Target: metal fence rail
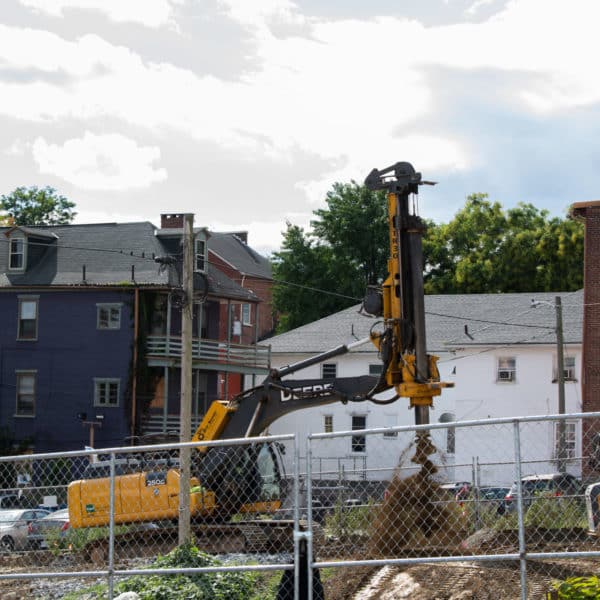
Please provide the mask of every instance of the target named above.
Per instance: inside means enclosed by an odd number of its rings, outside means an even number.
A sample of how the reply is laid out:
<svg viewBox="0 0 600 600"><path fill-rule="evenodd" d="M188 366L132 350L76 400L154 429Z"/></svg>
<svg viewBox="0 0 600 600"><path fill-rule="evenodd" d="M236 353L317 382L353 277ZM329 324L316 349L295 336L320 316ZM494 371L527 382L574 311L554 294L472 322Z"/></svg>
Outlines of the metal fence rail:
<svg viewBox="0 0 600 600"><path fill-rule="evenodd" d="M597 456L600 413L587 413L313 434L302 440L293 435L205 443L206 453L195 452L190 494L193 545L180 545L177 523L179 500L177 493L179 450L195 444L168 444L0 458L0 502L0 598L17 589L32 598L58 598L70 591L110 599L125 591L148 591L148 586L170 586L174 598L189 592L196 585L215 597L266 600L325 598L375 600L386 590L397 589L397 597L450 598L460 590L478 597L541 599L555 582L600 571L600 545L595 535L600 508L587 514L584 486L600 479ZM418 464L413 462L416 432L426 428L437 450ZM364 452L354 456L343 455L352 436L365 435ZM454 428L455 451L451 456L442 449L447 428ZM571 433L566 446L560 436L566 431ZM289 473L282 476L282 461L286 461ZM285 455L278 454L282 444L288 448Z"/></svg>

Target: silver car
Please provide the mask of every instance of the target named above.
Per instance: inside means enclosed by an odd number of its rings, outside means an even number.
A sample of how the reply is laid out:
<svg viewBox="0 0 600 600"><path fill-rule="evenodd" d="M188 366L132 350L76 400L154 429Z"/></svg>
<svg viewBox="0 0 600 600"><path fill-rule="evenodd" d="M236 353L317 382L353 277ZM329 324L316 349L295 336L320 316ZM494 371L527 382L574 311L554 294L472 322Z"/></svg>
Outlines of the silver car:
<svg viewBox="0 0 600 600"><path fill-rule="evenodd" d="M41 509L7 509L5 510L0 510L0 549L4 551L25 550L28 546L28 527L31 522L48 514L49 511Z"/></svg>

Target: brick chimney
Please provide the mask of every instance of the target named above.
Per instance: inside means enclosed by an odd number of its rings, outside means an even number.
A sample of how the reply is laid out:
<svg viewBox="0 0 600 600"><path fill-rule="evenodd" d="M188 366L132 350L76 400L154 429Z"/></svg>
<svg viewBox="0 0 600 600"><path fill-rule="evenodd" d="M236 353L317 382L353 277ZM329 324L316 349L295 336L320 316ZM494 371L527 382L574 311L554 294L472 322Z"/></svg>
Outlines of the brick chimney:
<svg viewBox="0 0 600 600"><path fill-rule="evenodd" d="M569 212L573 218L583 221L585 226L584 241L584 288L582 370L581 374L582 384L582 412L600 411L600 200L574 203ZM583 456L592 456L597 449L594 439L600 435L600 419L584 419L582 430ZM600 471L600 460L590 460L582 465L584 478Z"/></svg>
<svg viewBox="0 0 600 600"><path fill-rule="evenodd" d="M161 214L161 229L175 228L179 229L183 229L184 221L184 213L178 213L176 214L172 213L167 214Z"/></svg>

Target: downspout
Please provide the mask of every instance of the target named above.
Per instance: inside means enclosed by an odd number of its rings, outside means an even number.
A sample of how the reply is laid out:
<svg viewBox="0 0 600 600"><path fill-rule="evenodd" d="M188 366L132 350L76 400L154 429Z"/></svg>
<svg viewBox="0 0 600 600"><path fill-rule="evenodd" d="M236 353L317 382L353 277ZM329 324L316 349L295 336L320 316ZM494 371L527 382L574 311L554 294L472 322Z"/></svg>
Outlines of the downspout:
<svg viewBox="0 0 600 600"><path fill-rule="evenodd" d="M132 377L132 396L131 419L131 429L130 434L132 438L135 434L136 424L137 392L138 351L139 329L139 288L136 286L134 293L134 331L133 354Z"/></svg>
<svg viewBox="0 0 600 600"><path fill-rule="evenodd" d="M229 356L231 348L231 331L232 327L231 314L231 299L228 299L227 304L227 361L229 364ZM228 400L229 384L229 370L225 374L224 398Z"/></svg>

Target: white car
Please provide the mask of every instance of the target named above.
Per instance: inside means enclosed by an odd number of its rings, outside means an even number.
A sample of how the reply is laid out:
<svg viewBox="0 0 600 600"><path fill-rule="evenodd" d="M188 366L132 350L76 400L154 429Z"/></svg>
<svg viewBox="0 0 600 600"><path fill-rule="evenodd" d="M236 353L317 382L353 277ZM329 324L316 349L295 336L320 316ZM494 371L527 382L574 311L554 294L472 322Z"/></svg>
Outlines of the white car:
<svg viewBox="0 0 600 600"><path fill-rule="evenodd" d="M25 550L28 546L28 527L30 523L36 519L44 517L49 511L41 509L8 509L4 510L0 510L0 549L4 551Z"/></svg>

